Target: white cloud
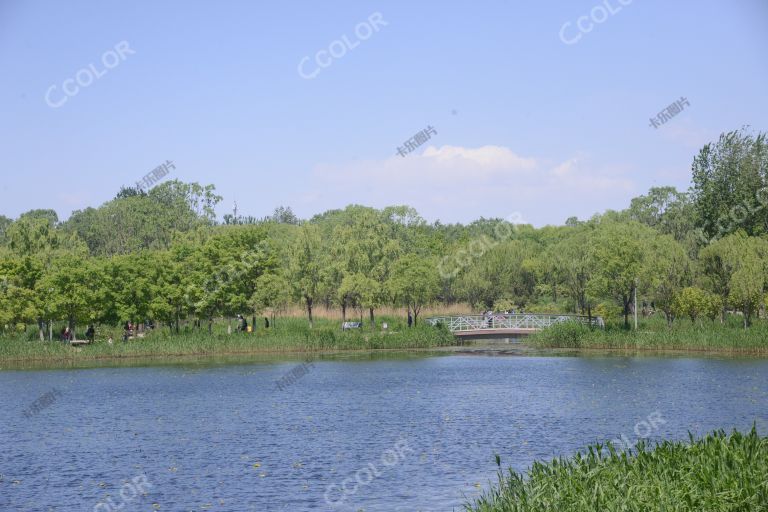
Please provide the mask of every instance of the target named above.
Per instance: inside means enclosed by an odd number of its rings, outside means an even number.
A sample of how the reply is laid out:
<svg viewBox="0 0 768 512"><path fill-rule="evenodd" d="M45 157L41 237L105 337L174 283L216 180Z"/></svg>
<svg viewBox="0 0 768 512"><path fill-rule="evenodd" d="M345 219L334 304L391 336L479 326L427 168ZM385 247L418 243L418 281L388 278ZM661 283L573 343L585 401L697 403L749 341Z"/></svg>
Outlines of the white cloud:
<svg viewBox="0 0 768 512"><path fill-rule="evenodd" d="M453 165L460 166L473 165L486 169L529 170L535 168L537 161L533 158L522 158L507 148L498 146L488 145L477 148L466 148L458 146L446 146L439 148L432 146L426 147L420 158L433 160L440 165Z"/></svg>
<svg viewBox="0 0 768 512"><path fill-rule="evenodd" d="M487 145L475 148L456 146L428 147L420 154L411 154L406 157L394 156L381 160L354 161L341 164L321 164L313 169L308 197L315 197L305 207L317 212L329 208L339 208L351 203L365 204L378 207L394 204L409 204L430 220L439 219L447 222L472 220L482 216L506 217L513 212L518 212L535 225L563 222L568 216L575 215L583 218L608 208L625 207L633 195L634 183L626 177L626 168L597 166L587 154L579 153L561 162L551 159L519 155L507 147Z"/></svg>

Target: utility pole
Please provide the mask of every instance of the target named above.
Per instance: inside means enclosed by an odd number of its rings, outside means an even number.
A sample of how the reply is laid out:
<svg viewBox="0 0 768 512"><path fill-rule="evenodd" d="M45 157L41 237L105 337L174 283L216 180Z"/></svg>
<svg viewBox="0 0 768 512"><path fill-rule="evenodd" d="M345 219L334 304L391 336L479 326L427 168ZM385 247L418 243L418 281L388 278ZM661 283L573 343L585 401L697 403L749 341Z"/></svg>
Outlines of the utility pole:
<svg viewBox="0 0 768 512"><path fill-rule="evenodd" d="M634 328L636 331L638 327L637 308L637 287L638 281L636 277L635 281L634 290Z"/></svg>

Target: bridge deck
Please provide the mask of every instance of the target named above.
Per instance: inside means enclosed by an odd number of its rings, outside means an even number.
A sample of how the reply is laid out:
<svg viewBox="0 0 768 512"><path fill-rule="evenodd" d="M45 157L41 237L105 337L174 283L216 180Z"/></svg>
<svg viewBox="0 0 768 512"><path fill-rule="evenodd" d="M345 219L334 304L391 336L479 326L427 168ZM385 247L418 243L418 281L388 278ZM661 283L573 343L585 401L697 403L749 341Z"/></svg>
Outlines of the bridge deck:
<svg viewBox="0 0 768 512"><path fill-rule="evenodd" d="M472 330L454 331L454 334L459 337L469 337L481 335L483 336L490 337L493 335L499 335L503 337L505 335L527 335L535 332L539 329L525 328L499 328L495 329L478 329Z"/></svg>
<svg viewBox="0 0 768 512"><path fill-rule="evenodd" d="M602 318L573 315L525 314L512 314L500 313L491 315L470 315L428 318L427 322L433 325L444 325L457 336L490 335L494 334L505 335L514 335L529 334L559 323L570 322L575 322L602 328L604 324Z"/></svg>

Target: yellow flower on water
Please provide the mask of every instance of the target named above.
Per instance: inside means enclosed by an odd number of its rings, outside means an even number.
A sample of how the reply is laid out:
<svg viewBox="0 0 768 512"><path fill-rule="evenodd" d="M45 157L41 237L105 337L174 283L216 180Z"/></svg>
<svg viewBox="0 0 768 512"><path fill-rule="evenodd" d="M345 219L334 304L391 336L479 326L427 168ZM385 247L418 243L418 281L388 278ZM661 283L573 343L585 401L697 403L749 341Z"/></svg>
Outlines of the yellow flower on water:
<svg viewBox="0 0 768 512"><path fill-rule="evenodd" d="M261 467L261 464L258 462L257 462L253 464L253 468L257 468Z"/></svg>

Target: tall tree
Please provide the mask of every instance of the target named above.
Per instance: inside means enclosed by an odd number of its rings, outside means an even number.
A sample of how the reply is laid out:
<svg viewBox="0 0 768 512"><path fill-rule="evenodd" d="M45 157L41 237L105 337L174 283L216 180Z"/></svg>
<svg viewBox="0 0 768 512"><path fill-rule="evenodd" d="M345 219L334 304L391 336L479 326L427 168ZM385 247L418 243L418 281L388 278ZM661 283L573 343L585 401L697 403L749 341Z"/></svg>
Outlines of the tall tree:
<svg viewBox="0 0 768 512"><path fill-rule="evenodd" d="M656 233L649 228L636 222L620 223L609 221L599 224L591 240L590 255L593 261L593 275L587 286L589 292L595 295L609 298L622 307L625 327L629 326L630 307L635 289L642 275L648 249L647 241Z"/></svg>
<svg viewBox="0 0 768 512"><path fill-rule="evenodd" d="M325 266L327 252L322 243L318 227L311 224L305 224L299 227L298 235L292 246L289 270L290 277L294 288L294 295L303 302L307 312L310 327L313 327L313 307L318 297L322 295L324 283L322 270Z"/></svg>
<svg viewBox="0 0 768 512"><path fill-rule="evenodd" d="M395 262L391 275L388 281L388 287L397 302L406 306L413 313L414 325L418 322L418 317L423 307L431 303L434 299L439 288L439 276L437 270L437 262L432 260L411 255L405 255Z"/></svg>
<svg viewBox="0 0 768 512"><path fill-rule="evenodd" d="M768 190L764 190L768 185L768 144L764 132L754 136L746 129L722 134L716 143L706 144L694 159L692 169L692 196L697 218L697 226L703 230L708 237L720 237L738 229L743 229L748 235L758 235L768 232Z"/></svg>
<svg viewBox="0 0 768 512"><path fill-rule="evenodd" d="M674 299L681 289L691 281L690 260L683 246L669 235L648 236L648 256L642 268L641 279L656 306L663 311L668 323L672 323L674 317L673 312Z"/></svg>

